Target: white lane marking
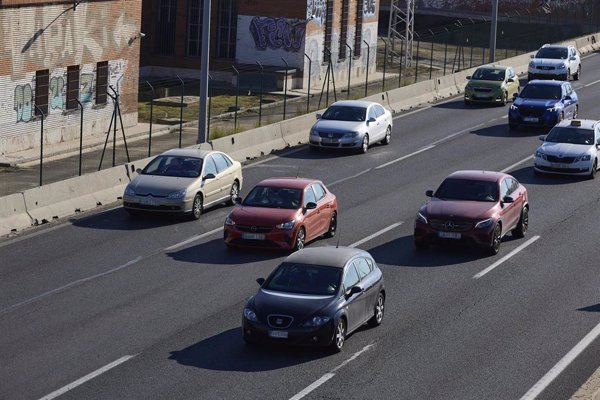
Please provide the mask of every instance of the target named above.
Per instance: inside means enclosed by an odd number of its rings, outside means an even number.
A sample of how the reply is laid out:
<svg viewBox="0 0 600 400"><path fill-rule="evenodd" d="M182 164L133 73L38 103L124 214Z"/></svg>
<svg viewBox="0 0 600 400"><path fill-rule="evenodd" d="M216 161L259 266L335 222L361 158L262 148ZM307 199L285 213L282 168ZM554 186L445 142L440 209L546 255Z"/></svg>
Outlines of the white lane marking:
<svg viewBox="0 0 600 400"><path fill-rule="evenodd" d="M505 256L487 268L477 274L473 276L473 279L479 279L509 259L525 248L527 247L539 239L541 238L538 234L530 239L526 242L522 244Z"/></svg>
<svg viewBox="0 0 600 400"><path fill-rule="evenodd" d="M600 83L600 80L598 80L587 84L583 86L584 88Z"/></svg>
<svg viewBox="0 0 600 400"><path fill-rule="evenodd" d="M251 163L245 166L245 168L251 168L265 163L273 160L277 158L283 157L305 150L306 146L300 146L299 148L295 148L291 150L283 152L282 153L275 156L271 156L259 161Z"/></svg>
<svg viewBox="0 0 600 400"><path fill-rule="evenodd" d="M436 145L444 142L454 137L468 132L474 129L476 129L486 125L488 123L480 123L480 124L467 128L449 135L443 138L436 141L432 142L432 145Z"/></svg>
<svg viewBox="0 0 600 400"><path fill-rule="evenodd" d="M375 167L375 169L381 169L393 164L401 161L413 156L431 149L435 147L435 145L430 145L414 152L406 155L399 158Z"/></svg>
<svg viewBox="0 0 600 400"><path fill-rule="evenodd" d="M393 229L401 225L404 222L399 222L391 225L385 228L354 243L348 246L351 247L356 247L364 243Z"/></svg>
<svg viewBox="0 0 600 400"><path fill-rule="evenodd" d="M289 400L299 400L303 398L323 384L329 380L334 377L336 372L358 357L365 352L373 348L374 344L369 344L349 358L339 365L308 386L297 394L290 398Z"/></svg>
<svg viewBox="0 0 600 400"><path fill-rule="evenodd" d="M186 245L190 243L204 238L212 235L218 232L224 230L222 229L224 228L220 227L202 234L194 236L183 241L173 245L165 248L164 250L166 251L170 251Z"/></svg>
<svg viewBox="0 0 600 400"><path fill-rule="evenodd" d="M365 170L358 173L354 175L343 178L333 182L326 185L327 186L329 187L343 182L357 177L362 175L371 171L372 170L371 168L366 170Z"/></svg>
<svg viewBox="0 0 600 400"><path fill-rule="evenodd" d="M104 272L88 277L80 279L55 289L51 290L29 299L0 310L0 315L5 314L17 308L31 303L51 295L55 294L64 290L81 284L106 275L113 273L131 266L137 263L144 258L140 256L122 265Z"/></svg>
<svg viewBox="0 0 600 400"><path fill-rule="evenodd" d="M533 158L533 156L529 156L519 161L500 171L500 172L505 173L511 170L517 166Z"/></svg>
<svg viewBox="0 0 600 400"><path fill-rule="evenodd" d="M136 355L126 355L87 375L57 390L43 397L38 400L50 400L60 396L73 389L111 369L129 360Z"/></svg>
<svg viewBox="0 0 600 400"><path fill-rule="evenodd" d="M600 324L599 324L591 331L572 349L531 388L520 400L533 400L543 392L581 353L594 341L600 336Z"/></svg>

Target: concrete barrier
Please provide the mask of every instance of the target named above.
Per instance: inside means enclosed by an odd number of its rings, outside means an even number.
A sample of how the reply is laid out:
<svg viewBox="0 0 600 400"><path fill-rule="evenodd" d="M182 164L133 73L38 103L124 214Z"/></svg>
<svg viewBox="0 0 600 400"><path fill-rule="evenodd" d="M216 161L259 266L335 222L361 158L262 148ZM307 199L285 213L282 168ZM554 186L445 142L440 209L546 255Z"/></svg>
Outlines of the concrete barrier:
<svg viewBox="0 0 600 400"><path fill-rule="evenodd" d="M274 150L283 149L289 145L282 138L280 123L273 124L243 132L230 136L219 138L211 141L212 148L226 153L235 159L241 161L253 158L270 153Z"/></svg>
<svg viewBox="0 0 600 400"><path fill-rule="evenodd" d="M36 225L95 208L100 205L109 204L118 200L122 196L125 186L129 181L124 165L108 169L27 190L23 192L26 209Z"/></svg>
<svg viewBox="0 0 600 400"><path fill-rule="evenodd" d="M287 143L287 146L294 146L301 144L308 143L309 136L311 128L317 120L316 117L317 112L311 113L280 122L280 127L283 140ZM320 114L323 111L319 111Z"/></svg>
<svg viewBox="0 0 600 400"><path fill-rule="evenodd" d="M414 84L401 87L387 92L387 105L393 112L397 112L424 104L435 100L435 86L433 80L429 80L423 81Z"/></svg>
<svg viewBox="0 0 600 400"><path fill-rule="evenodd" d="M0 198L0 235L3 236L16 231L29 227L33 225L33 220L26 210L24 197L22 193L17 193L6 196Z"/></svg>
<svg viewBox="0 0 600 400"><path fill-rule="evenodd" d="M436 99L439 99L449 97L456 95L460 92L457 85L455 75L451 74L452 75L448 75L434 79L435 88L434 90Z"/></svg>

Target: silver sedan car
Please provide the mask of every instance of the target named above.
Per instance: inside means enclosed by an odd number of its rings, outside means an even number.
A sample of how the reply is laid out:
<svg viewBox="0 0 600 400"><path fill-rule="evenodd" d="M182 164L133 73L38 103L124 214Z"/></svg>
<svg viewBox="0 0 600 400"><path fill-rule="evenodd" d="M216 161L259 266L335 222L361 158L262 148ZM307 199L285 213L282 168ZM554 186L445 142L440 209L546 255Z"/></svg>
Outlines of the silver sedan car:
<svg viewBox="0 0 600 400"><path fill-rule="evenodd" d="M138 175L126 186L123 197L123 206L132 216L144 211L171 213L187 213L194 219L198 219L205 208L222 203L233 204L239 194L243 181L241 164L222 152L193 149L173 149L159 155L148 163L144 170L138 170Z"/></svg>
<svg viewBox="0 0 600 400"><path fill-rule="evenodd" d="M315 150L321 148L350 149L359 151L361 153L366 153L370 144L378 142L385 144L390 143L393 124L392 113L376 102L352 100L334 102L322 115L317 114L317 121L311 129L309 139L310 149Z"/></svg>

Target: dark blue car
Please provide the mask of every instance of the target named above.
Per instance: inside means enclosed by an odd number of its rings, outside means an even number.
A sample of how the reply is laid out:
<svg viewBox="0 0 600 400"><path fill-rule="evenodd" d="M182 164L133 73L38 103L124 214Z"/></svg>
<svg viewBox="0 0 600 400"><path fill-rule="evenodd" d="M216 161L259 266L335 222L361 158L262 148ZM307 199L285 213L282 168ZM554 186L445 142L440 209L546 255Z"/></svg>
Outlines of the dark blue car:
<svg viewBox="0 0 600 400"><path fill-rule="evenodd" d="M557 123L564 119L568 119L575 118L578 113L578 97L576 93L569 82L549 80L532 80L523 89L520 94L516 95L514 103L510 106L508 116L510 129L515 130L522 126L532 126L552 128Z"/></svg>

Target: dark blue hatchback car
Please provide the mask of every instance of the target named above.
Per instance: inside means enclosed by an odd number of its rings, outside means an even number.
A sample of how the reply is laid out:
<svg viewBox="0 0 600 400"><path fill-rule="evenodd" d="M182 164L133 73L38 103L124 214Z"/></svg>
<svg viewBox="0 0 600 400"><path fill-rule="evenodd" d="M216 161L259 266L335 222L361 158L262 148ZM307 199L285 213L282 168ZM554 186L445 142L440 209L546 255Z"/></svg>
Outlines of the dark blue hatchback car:
<svg viewBox="0 0 600 400"><path fill-rule="evenodd" d="M555 124L564 119L575 118L578 113L578 97L576 93L569 82L549 80L531 80L523 89L520 94L516 95L514 103L510 106L508 116L510 129L514 130L521 126L532 126L552 128Z"/></svg>

